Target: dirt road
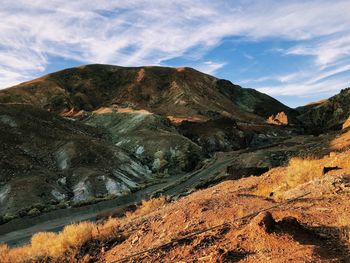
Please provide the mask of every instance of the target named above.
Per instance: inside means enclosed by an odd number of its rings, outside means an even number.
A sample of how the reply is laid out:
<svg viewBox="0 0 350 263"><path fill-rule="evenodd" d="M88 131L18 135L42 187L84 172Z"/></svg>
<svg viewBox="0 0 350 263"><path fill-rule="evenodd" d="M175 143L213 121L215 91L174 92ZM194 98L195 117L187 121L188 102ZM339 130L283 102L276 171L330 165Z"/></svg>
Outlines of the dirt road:
<svg viewBox="0 0 350 263"><path fill-rule="evenodd" d="M232 160L232 155L226 154L218 158L214 157L203 167L199 170L186 174L167 178L165 182L153 185L127 196L122 197L112 200L105 201L95 204L82 207L65 209L53 211L34 218L29 217L16 219L0 226L0 243L6 243L11 246L16 246L28 242L33 234L44 231L58 231L68 224L75 223L86 220L95 221L98 214L111 212L117 209L128 205L137 203L156 194L162 194L170 196L181 195L185 195L189 193L201 182L208 181L218 172L226 168Z"/></svg>

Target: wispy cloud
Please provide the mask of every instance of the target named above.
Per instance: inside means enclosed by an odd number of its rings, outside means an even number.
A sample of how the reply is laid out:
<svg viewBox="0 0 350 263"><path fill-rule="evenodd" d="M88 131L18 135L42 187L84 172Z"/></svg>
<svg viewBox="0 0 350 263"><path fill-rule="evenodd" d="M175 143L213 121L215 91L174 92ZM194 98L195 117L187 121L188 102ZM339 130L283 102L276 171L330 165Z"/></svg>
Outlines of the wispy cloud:
<svg viewBox="0 0 350 263"><path fill-rule="evenodd" d="M350 21L348 17L350 10L350 2L346 0L303 0L229 1L191 0L165 1L161 0L143 1L139 0L121 1L110 1L106 0L94 1L83 0L77 1L66 0L54 1L33 0L29 1L21 0L16 1L0 0L1 7L0 14L0 87L5 87L33 77L46 69L52 61L50 57L59 57L83 63L107 63L127 66L148 65L161 65L174 58L181 57L193 60L198 69L213 74L226 65L227 61L204 58L208 51L217 46L227 37L235 37L250 41L258 41L273 38L295 41L295 45L285 50L278 50L289 56L307 56L313 59L306 72L287 72L282 76L261 76L261 81L274 78L281 82L280 85L260 88L272 95L293 94L305 94L317 91L317 89L326 90L326 84L344 86L345 77L330 81L329 77L347 71L350 53Z"/></svg>
<svg viewBox="0 0 350 263"><path fill-rule="evenodd" d="M335 79L328 79L320 83L306 84L301 83L295 84L291 84L279 85L278 88L275 86L266 86L257 89L261 92L269 94L273 96L309 96L311 91L318 94L318 96L323 96L326 98L343 88L344 88L344 83L349 80L343 77Z"/></svg>
<svg viewBox="0 0 350 263"><path fill-rule="evenodd" d="M208 74L213 74L218 70L227 64L225 62L221 62L205 61L205 62L196 66L196 70L197 68L198 70Z"/></svg>

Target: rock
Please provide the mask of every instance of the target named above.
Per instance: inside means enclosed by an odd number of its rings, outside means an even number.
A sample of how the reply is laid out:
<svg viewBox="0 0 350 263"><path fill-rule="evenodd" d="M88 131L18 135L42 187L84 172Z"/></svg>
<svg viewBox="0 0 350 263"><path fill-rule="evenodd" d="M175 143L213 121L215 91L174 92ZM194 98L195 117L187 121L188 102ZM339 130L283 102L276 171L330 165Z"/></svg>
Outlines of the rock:
<svg viewBox="0 0 350 263"><path fill-rule="evenodd" d="M257 216L253 218L250 224L254 226L258 225L257 226L262 229L268 233L272 232L276 224L276 222L272 216L273 215L269 212L262 212L257 215Z"/></svg>
<svg viewBox="0 0 350 263"><path fill-rule="evenodd" d="M342 129L346 129L350 127L350 117L343 123L342 128Z"/></svg>
<svg viewBox="0 0 350 263"><path fill-rule="evenodd" d="M276 114L277 115L272 115L267 119L267 123L277 125L288 125L288 117L283 111Z"/></svg>

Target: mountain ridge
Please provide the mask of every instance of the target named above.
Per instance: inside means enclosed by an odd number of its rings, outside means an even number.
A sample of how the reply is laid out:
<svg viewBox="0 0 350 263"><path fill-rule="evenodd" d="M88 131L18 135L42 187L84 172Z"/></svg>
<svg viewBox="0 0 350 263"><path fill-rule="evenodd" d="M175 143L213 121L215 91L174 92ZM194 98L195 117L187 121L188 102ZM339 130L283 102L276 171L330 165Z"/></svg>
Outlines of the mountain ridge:
<svg viewBox="0 0 350 263"><path fill-rule="evenodd" d="M232 156L231 165L226 174L237 179L253 174L258 175L267 170L286 163L290 157L297 155L302 147L309 147L314 152L323 152L321 142L311 136L312 127L324 133L330 127L325 120L329 120L328 107L342 106L343 112L337 122L341 123L350 110L346 105L347 91L331 100L333 106L309 106L306 110L289 108L273 98L252 89L245 89L226 80L219 79L190 68L138 67L128 67L94 64L59 71L0 91L1 158L0 192L1 214L3 222L19 217L34 215L61 208L87 204L130 194L155 184L150 195L156 195L187 180L200 169L212 162L215 168L217 153L226 152ZM227 177L215 176L209 180L195 183L199 185L210 185ZM317 127L305 120L318 116L323 127ZM191 189L180 189L178 195L186 193Z"/></svg>
<svg viewBox="0 0 350 263"><path fill-rule="evenodd" d="M114 103L120 104L135 103L137 107L152 107L157 113L164 114L162 110L157 107L157 103L164 105L163 100L177 96L173 102L181 109L185 108L186 100L191 100L187 103L197 104L196 100L189 97L195 95L204 100L202 92L208 92L208 96L214 91L220 90L214 95L218 97L222 94L221 100L222 107L212 102L218 99L213 97L213 101L206 100L212 108L223 110L229 110L243 114L240 107L244 107L246 112L254 112L254 109L249 108L249 103L253 102L250 97L258 97L261 101L265 100L278 107L278 111L289 110L289 108L265 94L249 89L244 89L225 80L221 80L193 69L189 68L149 67L124 67L108 65L94 64L62 70L6 89L1 92L0 102L29 102L35 105L57 112L74 108L78 110L91 110ZM204 105L198 105L197 114L206 115ZM237 100L234 95L245 96L246 103ZM168 108L169 113L182 114L179 110ZM261 113L266 118L278 112ZM35 93L37 99L31 98L30 93ZM11 97L11 92L18 96L17 98ZM145 105L144 101L149 101L149 105ZM189 111L197 110L190 107ZM105 94L109 98L102 98ZM226 100L232 99L231 103ZM228 104L234 104L238 102L235 106ZM57 98L57 94L62 95Z"/></svg>

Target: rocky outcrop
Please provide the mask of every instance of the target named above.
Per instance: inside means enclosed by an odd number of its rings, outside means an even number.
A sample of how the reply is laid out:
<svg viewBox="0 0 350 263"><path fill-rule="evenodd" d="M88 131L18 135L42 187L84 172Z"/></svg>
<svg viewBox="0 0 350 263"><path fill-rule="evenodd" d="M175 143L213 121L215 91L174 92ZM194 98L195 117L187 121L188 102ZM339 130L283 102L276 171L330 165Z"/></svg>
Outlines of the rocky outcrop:
<svg viewBox="0 0 350 263"><path fill-rule="evenodd" d="M268 125L269 124L280 125L288 125L288 117L284 112L280 112L275 115L271 115L267 120Z"/></svg>
<svg viewBox="0 0 350 263"><path fill-rule="evenodd" d="M350 117L343 123L342 128L342 129L346 129L350 127Z"/></svg>
<svg viewBox="0 0 350 263"><path fill-rule="evenodd" d="M204 152L210 154L219 151L230 151L239 149L247 147L246 134L239 130L236 122L229 118L219 118L219 119L204 121L206 122L197 122L185 121L180 124L177 128L179 132L196 143L202 147Z"/></svg>
<svg viewBox="0 0 350 263"><path fill-rule="evenodd" d="M324 132L328 130L340 130L350 115L350 88L346 88L348 89L343 89L340 93L318 104L314 104L307 106L298 108L298 110L301 114L298 118L304 125L308 131L318 134Z"/></svg>

